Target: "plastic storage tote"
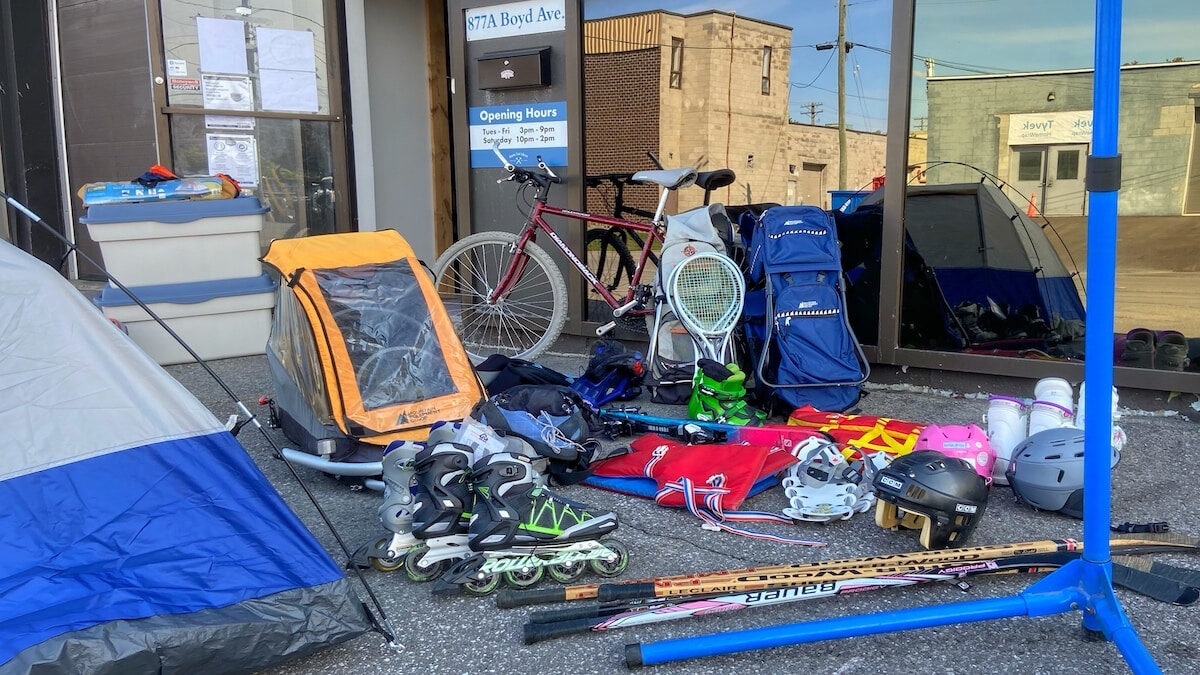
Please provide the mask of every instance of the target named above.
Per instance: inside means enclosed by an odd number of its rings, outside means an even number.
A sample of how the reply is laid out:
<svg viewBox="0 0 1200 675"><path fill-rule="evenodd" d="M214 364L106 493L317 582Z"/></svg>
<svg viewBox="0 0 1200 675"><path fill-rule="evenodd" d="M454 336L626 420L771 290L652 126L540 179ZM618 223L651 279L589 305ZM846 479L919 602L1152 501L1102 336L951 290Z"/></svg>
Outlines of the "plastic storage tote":
<svg viewBox="0 0 1200 675"><path fill-rule="evenodd" d="M214 281L137 287L129 289L157 314L205 360L264 354L270 331L276 286L267 273L254 277ZM131 339L161 365L191 362L192 358L170 335L124 293L115 287L107 286L93 301L110 319L115 319L125 326Z"/></svg>
<svg viewBox="0 0 1200 675"><path fill-rule="evenodd" d="M129 287L170 284L253 277L261 274L259 234L263 226L264 215L270 210L256 197L241 197L233 199L185 201L169 201L91 206L79 222L87 225L90 236L99 244L106 270Z"/></svg>

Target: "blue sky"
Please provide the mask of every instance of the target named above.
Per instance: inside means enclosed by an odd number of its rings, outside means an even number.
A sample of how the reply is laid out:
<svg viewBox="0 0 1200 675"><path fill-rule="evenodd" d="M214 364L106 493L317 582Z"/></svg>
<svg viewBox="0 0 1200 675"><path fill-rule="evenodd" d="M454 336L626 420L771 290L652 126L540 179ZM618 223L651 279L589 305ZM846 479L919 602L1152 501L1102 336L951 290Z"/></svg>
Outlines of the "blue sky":
<svg viewBox="0 0 1200 675"><path fill-rule="evenodd" d="M914 53L934 58L937 75L1046 70L1091 66L1094 12L1093 0L917 0ZM818 52L808 45L834 41L837 33L837 3L832 0L684 0L678 3L660 0L583 0L586 19L661 8L685 14L716 8L793 27L790 102L793 119L808 122L807 102L819 102L823 107L817 123L836 123L837 70L830 51ZM865 46L853 48L847 58L847 123L857 129L882 130L885 125L889 55L867 47L889 49L892 0L849 0L847 14L848 40ZM1122 61L1156 62L1173 58L1200 59L1200 0L1134 0L1125 2ZM913 118L925 115L924 66L914 60Z"/></svg>

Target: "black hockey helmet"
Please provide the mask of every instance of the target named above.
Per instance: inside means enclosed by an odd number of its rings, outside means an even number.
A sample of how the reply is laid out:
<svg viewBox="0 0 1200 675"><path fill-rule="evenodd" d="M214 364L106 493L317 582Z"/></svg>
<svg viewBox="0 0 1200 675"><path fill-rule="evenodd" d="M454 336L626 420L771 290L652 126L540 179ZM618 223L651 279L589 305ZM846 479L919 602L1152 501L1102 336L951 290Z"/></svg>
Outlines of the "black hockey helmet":
<svg viewBox="0 0 1200 675"><path fill-rule="evenodd" d="M986 509L988 489L985 479L977 473L970 463L958 458L951 458L932 450L921 450L899 457L875 475L873 482L877 498L876 525L890 529L901 527L921 530L920 542L926 549L941 549L965 544Z"/></svg>

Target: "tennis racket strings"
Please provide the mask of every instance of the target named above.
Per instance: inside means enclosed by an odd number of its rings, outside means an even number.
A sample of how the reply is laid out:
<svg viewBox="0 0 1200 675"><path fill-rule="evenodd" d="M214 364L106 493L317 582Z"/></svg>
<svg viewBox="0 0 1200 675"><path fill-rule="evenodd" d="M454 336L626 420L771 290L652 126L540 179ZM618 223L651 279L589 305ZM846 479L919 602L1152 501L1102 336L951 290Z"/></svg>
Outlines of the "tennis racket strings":
<svg viewBox="0 0 1200 675"><path fill-rule="evenodd" d="M744 283L741 271L728 257L715 253L701 253L684 261L675 269L669 285L668 302L679 320L688 331L702 352L700 356L724 362L723 355L731 333L740 318L744 302Z"/></svg>

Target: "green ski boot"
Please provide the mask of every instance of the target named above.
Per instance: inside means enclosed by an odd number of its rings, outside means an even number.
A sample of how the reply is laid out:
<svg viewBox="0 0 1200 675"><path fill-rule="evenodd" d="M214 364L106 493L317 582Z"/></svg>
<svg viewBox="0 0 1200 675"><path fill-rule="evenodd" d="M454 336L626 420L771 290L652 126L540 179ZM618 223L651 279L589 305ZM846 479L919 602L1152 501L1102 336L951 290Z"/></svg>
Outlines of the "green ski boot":
<svg viewBox="0 0 1200 675"><path fill-rule="evenodd" d="M745 374L736 364L725 365L710 359L701 359L693 384L693 389L688 408L689 415L692 419L717 422L742 426L750 425L754 426L762 424L766 418L766 413L746 403Z"/></svg>

